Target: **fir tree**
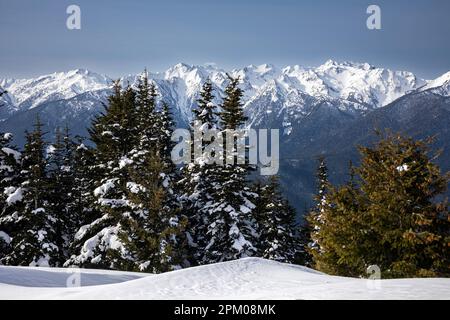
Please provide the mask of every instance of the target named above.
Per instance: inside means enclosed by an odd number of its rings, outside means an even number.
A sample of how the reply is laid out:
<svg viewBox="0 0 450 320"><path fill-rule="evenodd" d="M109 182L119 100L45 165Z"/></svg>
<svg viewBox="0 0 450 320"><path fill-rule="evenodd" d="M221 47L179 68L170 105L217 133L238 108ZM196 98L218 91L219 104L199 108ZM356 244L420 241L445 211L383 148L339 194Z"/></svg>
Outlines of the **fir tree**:
<svg viewBox="0 0 450 320"><path fill-rule="evenodd" d="M183 204L183 211L188 215L189 226L187 230L187 235L190 251L190 259L193 264L201 263L207 244L206 236L209 223L209 208L214 200L214 196L220 187L217 174L218 164L212 163L205 152L205 148L215 140L207 141L204 138L207 130L217 130L217 107L213 102L214 97L212 84L209 78L204 84L198 100L198 104L197 108L193 110L194 118L191 124L192 131L196 128L201 131L201 136L191 140L192 142L192 163L183 167L182 172L182 179L179 184L182 191L181 199ZM193 145L199 146L201 150L199 159L195 157Z"/></svg>
<svg viewBox="0 0 450 320"><path fill-rule="evenodd" d="M98 176L94 160L94 153L93 149L84 143L84 137L76 136L72 143L72 164L73 186L71 192L70 219L66 228L68 232L69 246L68 250L70 259L65 262L65 266L71 265L71 259L76 256L81 252L84 245L84 233L87 229L82 226L87 226L98 218L100 214L96 207L94 193L93 195L94 184Z"/></svg>
<svg viewBox="0 0 450 320"><path fill-rule="evenodd" d="M56 139L55 143L51 145L51 151L48 156L47 160L48 164L49 192L49 206L54 214L56 220L54 224L55 232L55 243L58 247L60 256L58 262L62 264L67 258L70 241L69 235L72 229L71 216L72 212L71 207L73 202L72 197L72 192L74 185L72 167L72 147L69 140L68 128L64 136L59 127L56 130Z"/></svg>
<svg viewBox="0 0 450 320"><path fill-rule="evenodd" d="M146 114L146 118L140 120L138 125L140 128L137 145L127 155L128 160L126 166L129 177L127 184L129 210L121 221L120 238L132 258L125 262L123 268L157 273L176 269L184 265L184 238L182 234L185 224L174 188L174 184L177 178L176 173L176 168L171 160L173 122L168 105L164 103L160 111L156 111L156 95L154 86L149 84L145 73L138 86L137 99L139 110Z"/></svg>
<svg viewBox="0 0 450 320"><path fill-rule="evenodd" d="M144 153L138 151L133 158L133 164L129 168L131 181L127 185L131 209L122 222L122 226L119 236L132 257L132 262L126 265L126 269L156 273L174 270L183 267L185 257L182 233L186 224L185 220L181 218L180 209L173 201L173 191L170 187L171 183L169 177L164 175L164 165L157 153L151 150Z"/></svg>
<svg viewBox="0 0 450 320"><path fill-rule="evenodd" d="M319 159L319 164L317 170L317 174L316 178L317 182L317 193L314 199L316 203L315 208L308 214L307 219L307 224L306 228L309 228L309 234L310 240L307 251L313 255L321 255L321 245L320 230L325 223L325 212L328 206L327 194L329 186L328 175L328 171L325 159L322 155Z"/></svg>
<svg viewBox="0 0 450 320"><path fill-rule="evenodd" d="M38 117L33 131L26 134L27 139L22 156L21 171L22 181L20 185L20 189L16 190L16 199L20 199L16 205L15 219L17 226L16 231L13 235L11 244L12 250L9 255L4 258L5 264L18 265L51 266L57 266L59 262L59 249L56 243L57 238L55 230L55 225L57 219L51 209L48 198L49 192L49 183L46 174L45 143L43 139L42 125Z"/></svg>
<svg viewBox="0 0 450 320"><path fill-rule="evenodd" d="M81 227L75 237L74 247L80 248L80 252L75 252L65 265L74 265L104 268L123 268L132 258L118 235L121 228L121 220L130 212L127 185L130 180L127 166L131 161L128 157L138 140L135 134L136 127L138 123L137 117L135 92L129 86L124 91L116 81L113 95L109 97L109 105L105 108L105 112L95 119L90 130L91 139L96 145L94 156L96 161L93 170L97 171L93 185L93 205L95 214L91 215L91 222Z"/></svg>
<svg viewBox="0 0 450 320"><path fill-rule="evenodd" d="M234 160L232 165L225 160L223 166L218 166L216 173L218 177L214 198L206 208L208 212L208 226L206 236L206 244L203 263L211 263L236 259L255 255L258 235L257 225L251 213L255 206L252 202L255 195L248 186L247 177L249 170L248 162L241 164L237 161L237 141L233 145L233 150L226 150L224 160L228 158ZM220 119L222 135L229 139L236 139L236 131L247 121L243 113L241 100L243 92L239 87L239 79L230 78L230 82L225 91L226 96L221 106Z"/></svg>
<svg viewBox="0 0 450 320"><path fill-rule="evenodd" d="M300 249L299 240L296 233L295 214L295 210L291 207L286 199L282 195L280 191L280 185L276 176L271 176L267 184L263 186L257 185L256 193L259 195L256 199L256 207L254 211L254 215L258 223L260 232L260 238L258 244L259 254L264 258L287 263L293 263Z"/></svg>
<svg viewBox="0 0 450 320"><path fill-rule="evenodd" d="M315 257L317 267L323 271L341 275L364 276L368 265L378 265L384 277L448 276L450 263L448 245L450 237L449 213L447 203L437 201L436 197L445 191L449 178L448 174L442 175L439 169L431 160L429 148L430 140L415 141L400 135L388 134L386 138L382 139L373 147L361 147L362 162L360 167L354 170L359 178L359 183L353 182L339 188L333 188L328 198L330 206L326 208L324 213L326 221L320 231L322 254Z"/></svg>
<svg viewBox="0 0 450 320"><path fill-rule="evenodd" d="M156 148L156 144L163 129L161 127L162 121L159 121L156 106L156 101L157 93L155 85L153 82L149 82L147 72L145 71L138 80L136 95L137 113L137 127L136 137L141 137L139 142L141 149L145 149L148 150Z"/></svg>
<svg viewBox="0 0 450 320"><path fill-rule="evenodd" d="M15 146L11 146L12 134L8 133L0 134L0 264L2 264L2 260L11 252L11 236L18 231L19 231L16 222L18 202L21 201L22 190L20 187L20 165L21 155Z"/></svg>

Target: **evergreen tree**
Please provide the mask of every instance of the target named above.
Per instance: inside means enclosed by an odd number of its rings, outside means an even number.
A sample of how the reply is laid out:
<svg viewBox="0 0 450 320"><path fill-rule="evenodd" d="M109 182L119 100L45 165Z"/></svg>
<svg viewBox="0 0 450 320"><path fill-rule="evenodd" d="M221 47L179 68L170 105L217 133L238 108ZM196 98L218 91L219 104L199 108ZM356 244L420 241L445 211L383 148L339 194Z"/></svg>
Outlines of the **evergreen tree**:
<svg viewBox="0 0 450 320"><path fill-rule="evenodd" d="M319 159L319 164L317 170L317 174L316 178L317 182L317 193L314 199L316 203L315 208L308 214L307 219L307 224L306 228L309 228L309 234L310 240L307 251L312 255L321 255L321 245L320 230L325 223L325 212L328 206L327 195L329 186L328 175L328 170L325 159L322 155Z"/></svg>
<svg viewBox="0 0 450 320"><path fill-rule="evenodd" d="M161 111L156 110L156 94L154 86L149 84L146 74L139 80L137 93L129 87L123 91L117 84L105 112L96 119L90 131L92 140L97 145L94 150L95 164L94 168L99 172L93 181L94 189L93 193L95 205L91 223L81 227L75 237L75 248L79 248L79 252L74 254L66 264L139 271L161 272L176 269L184 263L182 231L185 223L181 214L173 186L176 170L169 158L171 148L172 120L168 107L164 105Z"/></svg>
<svg viewBox="0 0 450 320"><path fill-rule="evenodd" d="M276 176L271 176L267 184L263 186L257 185L256 191L259 196L255 199L256 205L254 213L259 226L260 233L259 246L258 244L259 254L264 258L287 263L293 263L300 249L299 240L296 233L295 214L295 210L291 207L286 199L282 195L280 191L280 185Z"/></svg>
<svg viewBox="0 0 450 320"><path fill-rule="evenodd" d="M72 167L72 147L69 140L67 127L65 136L58 127L56 130L56 139L55 143L51 145L51 151L48 156L47 163L48 161L49 195L49 206L54 213L56 220L54 224L55 232L55 243L58 247L60 256L58 262L62 264L67 258L69 245L71 240L69 236L72 227L71 220L72 192L74 185Z"/></svg>
<svg viewBox="0 0 450 320"><path fill-rule="evenodd" d="M130 211L127 184L130 180L127 165L132 161L127 157L137 143L135 132L138 122L137 117L135 92L129 86L124 91L116 81L113 95L109 97L109 105L105 107L105 112L97 117L89 131L92 140L96 146L94 154L95 160L95 165L92 169L96 171L95 179L93 183L93 205L95 214L91 215L90 223L81 227L75 237L74 248L80 248L80 252L75 252L65 264L103 268L114 268L127 269L125 266L130 264L131 257L119 236L121 228L121 222Z"/></svg>
<svg viewBox="0 0 450 320"><path fill-rule="evenodd" d="M192 143L192 163L183 167L182 172L182 179L179 184L182 191L181 199L183 204L183 211L188 215L189 226L187 230L187 235L190 252L190 259L194 265L202 262L202 257L208 244L206 235L209 222L209 210L214 200L214 196L220 188L217 172L220 169L217 164L212 163L205 152L205 148L213 142L214 138L207 142L204 138L207 130L217 130L217 107L214 103L213 87L209 78L204 84L198 100L198 104L197 108L193 110L194 118L191 124L192 130L196 129L201 131L201 136L194 139L193 134L191 139ZM200 157L197 158L194 152L194 145L201 148Z"/></svg>
<svg viewBox="0 0 450 320"><path fill-rule="evenodd" d="M141 149L149 150L157 147L156 144L163 130L161 126L162 122L159 118L156 108L156 103L157 93L155 84L149 81L146 69L145 72L139 77L136 91L137 127L136 125L137 131L135 136L140 138L139 144Z"/></svg>
<svg viewBox="0 0 450 320"><path fill-rule="evenodd" d="M171 152L173 145L171 138L174 125L168 104L163 103L160 111L156 110L156 92L153 84L149 84L145 73L138 87L138 101L145 101L139 105L146 117L140 121L139 143L129 154L128 172L131 180L127 183L130 211L123 221L120 236L126 247L132 256L133 263L126 266L131 269L156 273L174 270L186 265L185 256L185 242L183 234L187 220L182 214L180 204L174 187L177 180L176 168L171 159Z"/></svg>
<svg viewBox="0 0 450 320"><path fill-rule="evenodd" d="M20 177L20 165L21 155L18 151L17 148L11 145L12 134L8 133L2 133L0 136L0 264L2 264L2 260L11 252L11 236L17 231L16 218L17 217L16 210L17 202L20 202L21 198Z"/></svg>
<svg viewBox="0 0 450 320"><path fill-rule="evenodd" d="M74 225L80 227L92 221L92 217L96 216L95 206L91 206L94 202L93 189L94 182L96 181L97 173L93 148L87 145L84 138L76 135L73 145L73 165L74 187L73 192L74 204L73 208L72 221ZM76 226L73 230L79 230Z"/></svg>
<svg viewBox="0 0 450 320"><path fill-rule="evenodd" d="M364 276L368 265L378 265L384 277L446 276L450 275L450 252L448 248L450 237L449 213L447 203L437 201L436 197L445 191L449 178L448 174L442 175L438 167L431 160L429 148L431 140L417 141L389 133L386 138L382 139L373 147L361 147L362 162L360 167L355 169L360 181L359 186L354 182L338 188L333 188L328 197L329 204L324 213L326 222L319 231L322 241L321 246L323 253L315 258L316 266L323 271L341 275Z"/></svg>
<svg viewBox="0 0 450 320"><path fill-rule="evenodd" d="M180 215L181 211L174 201L170 178L164 174L164 163L155 151L137 152L132 164L129 168L131 181L127 185L131 210L122 222L122 227L119 236L132 257L132 263L127 265L126 269L156 273L164 272L180 268L184 265L185 253L182 233L187 222Z"/></svg>
<svg viewBox="0 0 450 320"><path fill-rule="evenodd" d="M237 259L254 255L257 250L256 245L258 238L258 227L251 213L255 206L252 202L255 196L248 186L247 176L250 169L247 161L243 164L239 164L236 153L238 146L235 140L232 150L226 150L224 159L233 159L233 165L224 160L224 166L218 166L216 172L218 178L213 200L206 208L208 212L208 226L205 240L207 244L205 248L203 262L210 263ZM225 91L226 96L221 106L220 119L222 134L226 139L235 139L237 135L235 130L239 130L246 120L242 108L242 90L238 87L239 79L230 78L230 82Z"/></svg>
<svg viewBox="0 0 450 320"><path fill-rule="evenodd" d="M56 243L57 238L55 230L55 225L57 218L51 210L48 197L49 193L49 183L46 174L45 143L43 139L42 125L38 117L33 131L26 134L27 141L22 155L21 172L21 183L19 188L14 191L16 199L14 217L17 232L12 235L12 251L3 260L6 264L17 265L48 266L57 266L59 262L59 249Z"/></svg>
<svg viewBox="0 0 450 320"><path fill-rule="evenodd" d="M70 217L67 228L68 233L69 245L68 251L71 258L78 255L81 251L85 243L82 241L86 230L83 226L88 225L97 219L100 215L95 204L95 198L93 193L94 187L94 183L97 179L98 173L94 160L94 150L84 143L84 137L76 136L72 143L72 161L73 187L71 191ZM65 266L71 265L70 259L65 262Z"/></svg>

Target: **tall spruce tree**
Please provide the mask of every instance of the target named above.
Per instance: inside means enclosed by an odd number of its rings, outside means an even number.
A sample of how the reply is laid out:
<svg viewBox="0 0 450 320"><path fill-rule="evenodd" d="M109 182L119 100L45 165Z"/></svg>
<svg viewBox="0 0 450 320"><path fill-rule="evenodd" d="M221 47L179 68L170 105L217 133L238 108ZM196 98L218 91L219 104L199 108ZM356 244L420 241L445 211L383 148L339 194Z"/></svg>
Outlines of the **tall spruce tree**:
<svg viewBox="0 0 450 320"><path fill-rule="evenodd" d="M133 164L129 166L130 180L127 184L131 209L123 221L119 236L132 257L132 262L127 269L157 273L169 271L183 267L185 263L184 239L182 235L187 221L181 217L181 210L174 200L174 194L171 188L172 183L168 175L164 174L164 164L155 149L142 152L142 150L132 158Z"/></svg>
<svg viewBox="0 0 450 320"><path fill-rule="evenodd" d="M55 225L58 221L49 204L49 182L46 173L47 162L45 156L45 148L46 144L43 137L42 125L38 117L35 126L34 131L26 134L27 141L22 154L21 173L21 181L20 188L16 189L15 193L15 197L17 201L14 213L18 231L13 234L11 245L13 250L4 258L5 264L18 265L47 266L59 266L59 249L56 243L57 237L55 230Z"/></svg>
<svg viewBox="0 0 450 320"><path fill-rule="evenodd" d="M235 138L239 135L236 130L240 129L246 121L242 107L242 91L239 87L239 79L230 77L219 115L222 133L225 138L233 141L231 150L226 150L224 157L224 164L217 168L219 190L215 192L213 200L208 207L208 226L205 240L207 244L205 248L203 262L210 263L237 259L254 255L257 251L256 246L258 238L258 229L257 224L251 213L255 206L252 202L255 195L248 186L247 176L250 169L247 161L243 164L239 163L237 154L238 146ZM225 161L227 158L235 161Z"/></svg>
<svg viewBox="0 0 450 320"><path fill-rule="evenodd" d="M317 170L316 179L317 189L317 193L314 198L316 204L314 208L309 213L307 216L307 227L309 230L309 234L310 240L308 244L308 250L310 254L315 255L321 255L321 249L320 242L321 244L320 231L321 227L326 223L325 218L325 211L328 206L327 195L329 187L328 174L328 170L325 159L322 155L318 160L319 164Z"/></svg>
<svg viewBox="0 0 450 320"><path fill-rule="evenodd" d="M75 252L65 265L74 265L107 268L127 269L132 258L120 238L121 222L130 211L127 184L130 180L127 166L130 162L128 155L133 149L137 141L135 133L137 124L136 97L134 92L129 86L123 90L118 82L115 82L113 95L109 97L109 103L104 112L95 119L89 132L92 140L96 146L94 155L96 164L94 168L97 172L93 186L93 205L95 214L91 216L91 222L81 227L75 237L75 247L80 248L80 252Z"/></svg>
<svg viewBox="0 0 450 320"><path fill-rule="evenodd" d="M0 265L2 264L4 259L11 251L11 236L18 231L17 220L16 221L17 214L16 209L21 199L22 192L20 186L20 167L21 155L15 146L11 145L12 134L8 133L0 133Z"/></svg>
<svg viewBox="0 0 450 320"><path fill-rule="evenodd" d="M84 143L85 139L77 135L72 142L72 160L73 188L71 191L70 219L67 227L69 243L68 254L69 258L64 264L65 267L71 265L71 259L79 254L85 244L82 240L85 239L86 226L96 220L100 215L95 204L95 198L93 193L94 187L94 183L98 178L98 169L95 165L94 152L93 148Z"/></svg>
<svg viewBox="0 0 450 320"><path fill-rule="evenodd" d="M124 268L143 271L149 271L155 273L173 270L181 267L184 263L184 241L182 233L186 221L181 215L180 206L173 187L176 180L176 168L171 160L170 155L172 144L171 138L173 129L173 122L168 105L163 103L161 110L156 109L156 92L153 84L149 83L145 72L138 83L137 96L137 106L140 113L145 114L145 118L138 117L138 137L136 146L128 153L126 166L129 177L127 185L129 211L124 217L119 235L120 238L131 257L131 261L126 262Z"/></svg>
<svg viewBox="0 0 450 320"><path fill-rule="evenodd" d="M448 276L450 272L450 252L448 248L450 237L450 231L448 206L446 202L439 202L436 197L444 192L450 179L448 174L442 175L438 167L432 161L429 148L430 140L415 141L397 134L389 134L372 147L360 147L362 159L360 168L355 168L355 172L359 178L359 183L354 182L338 188L333 188L328 197L329 205L324 212L326 223L320 229L322 254L314 257L317 267L323 271L342 275L365 276L368 265L377 265L381 270L383 277Z"/></svg>
<svg viewBox="0 0 450 320"><path fill-rule="evenodd" d="M214 201L214 196L220 188L217 172L219 165L211 162L204 150L214 141L214 136L207 142L206 135L208 130L217 130L217 107L213 102L214 98L212 82L208 79L203 85L200 95L197 108L193 110L194 118L191 124L191 130L198 129L202 134L196 137L192 134L191 140L192 162L182 168L182 179L179 184L182 191L181 199L183 204L183 211L188 215L189 226L187 229L187 235L190 252L190 259L194 265L201 263L207 244L206 236L209 223L209 209ZM194 153L194 145L201 150L199 158Z"/></svg>
<svg viewBox="0 0 450 320"><path fill-rule="evenodd" d="M281 193L278 178L277 176L271 176L268 180L267 184L263 186L257 183L256 190L258 196L255 201L256 207L253 213L258 223L260 232L260 237L258 243L259 255L264 258L287 263L294 263L298 252L301 248L296 230L295 215L295 211Z"/></svg>
<svg viewBox="0 0 450 320"><path fill-rule="evenodd" d="M182 231L185 223L172 186L177 171L170 160L172 126L173 122L168 107L164 105L159 112L156 108L156 90L144 74L139 81L136 91L129 87L123 91L117 83L114 92L104 113L95 120L90 131L92 140L97 145L94 150L95 166L99 172L93 182L95 207L92 222L81 227L75 238L75 248L79 248L79 252L74 254L66 264L112 268L124 270L162 272L179 268L184 262Z"/></svg>
<svg viewBox="0 0 450 320"><path fill-rule="evenodd" d="M54 225L55 231L55 243L59 249L59 255L58 264L63 264L68 257L68 250L71 240L69 236L73 227L71 221L73 199L72 198L72 192L74 185L72 167L72 147L67 127L64 135L59 128L56 129L56 141L51 146L51 152L49 152L47 161L48 165L49 193L48 197L49 201L49 206L54 213L56 221Z"/></svg>

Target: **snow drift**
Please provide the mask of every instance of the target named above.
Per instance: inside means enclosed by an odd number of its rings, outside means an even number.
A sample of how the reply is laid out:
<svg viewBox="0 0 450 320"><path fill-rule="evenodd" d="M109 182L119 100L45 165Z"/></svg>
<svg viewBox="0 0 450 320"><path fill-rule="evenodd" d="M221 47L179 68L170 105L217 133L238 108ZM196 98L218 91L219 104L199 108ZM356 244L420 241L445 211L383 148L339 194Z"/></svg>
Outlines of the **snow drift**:
<svg viewBox="0 0 450 320"><path fill-rule="evenodd" d="M369 280L330 276L305 267L284 264L257 258L248 258L235 261L203 266L156 275L102 270L14 267L0 267L0 299L450 299L450 279L409 279L387 280Z"/></svg>

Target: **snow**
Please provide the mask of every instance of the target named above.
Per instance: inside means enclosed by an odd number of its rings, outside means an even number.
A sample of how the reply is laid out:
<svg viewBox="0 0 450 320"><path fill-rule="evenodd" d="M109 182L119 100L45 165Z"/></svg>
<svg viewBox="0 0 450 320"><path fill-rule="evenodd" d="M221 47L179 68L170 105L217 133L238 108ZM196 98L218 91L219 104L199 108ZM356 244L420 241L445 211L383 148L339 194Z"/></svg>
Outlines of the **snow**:
<svg viewBox="0 0 450 320"><path fill-rule="evenodd" d="M97 196L103 196L109 192L109 191L115 187L115 183L117 179L110 179L105 182L105 183L98 187L94 190L94 195Z"/></svg>
<svg viewBox="0 0 450 320"><path fill-rule="evenodd" d="M94 236L89 239L85 241L78 256L72 256L71 259L75 261L72 261L78 263L83 263L90 260L93 263L98 263L101 259L101 255L94 256L99 247L105 251L109 249L113 249L123 253L126 251L122 243L118 237L119 227L115 226L116 227L108 227L104 228ZM75 238L78 239L88 230L89 226L83 226L81 233L76 234Z"/></svg>
<svg viewBox="0 0 450 320"><path fill-rule="evenodd" d="M119 162L119 169L121 169L128 165L133 163L133 160L130 159L126 157L122 157Z"/></svg>
<svg viewBox="0 0 450 320"><path fill-rule="evenodd" d="M21 156L20 152L17 151L10 148L5 147L3 148L2 149L2 150L5 154L10 155L14 157L16 161L19 161L21 157Z"/></svg>
<svg viewBox="0 0 450 320"><path fill-rule="evenodd" d="M425 86L420 89L422 90L427 90L433 88L435 88L450 84L450 71L437 78L428 82Z"/></svg>
<svg viewBox="0 0 450 320"><path fill-rule="evenodd" d="M49 145L46 149L46 153L47 155L51 155L55 153L56 149L54 145Z"/></svg>
<svg viewBox="0 0 450 320"><path fill-rule="evenodd" d="M269 96L271 103L278 103L285 107L302 106L310 98L333 100L341 100L346 103L339 103L344 109L346 104L363 109L381 107L414 90L421 88L427 89L449 83L450 72L434 80L426 80L418 78L411 72L390 70L373 66L367 63L347 62L338 62L330 60L317 67L311 67L295 65L281 68L268 64L254 65L228 71L215 66L190 65L181 63L175 65L164 72L149 73L149 77L156 85L164 100L173 102L179 114L186 120L192 120L192 109L198 97L198 93L207 77L211 80L217 92L214 104L218 104L227 83L227 72L233 76L239 76L241 80L241 87L245 90L244 95L245 108L254 103L260 105L265 109L269 107L262 99ZM11 100L8 112L12 113L36 107L42 104L62 99L69 99L87 92L109 92L112 88L112 80L108 77L83 69L77 69L66 72L61 72L30 79L0 79L0 85L6 89ZM121 83L135 86L141 75L129 75L121 78ZM270 109L273 114L280 110ZM113 134L109 131L102 134ZM77 112L83 111L81 107Z"/></svg>
<svg viewBox="0 0 450 320"><path fill-rule="evenodd" d="M5 286L20 286L24 291L33 288L62 288L67 286L67 281L70 276L76 275L80 275L81 286L85 287L99 285L118 283L141 278L148 275L140 273L97 270L92 270L73 268L57 268L35 267L0 267L0 295L4 294L3 290Z"/></svg>
<svg viewBox="0 0 450 320"><path fill-rule="evenodd" d="M3 231L0 231L0 239L2 239L6 244L10 244L11 243L11 239L9 235Z"/></svg>
<svg viewBox="0 0 450 320"><path fill-rule="evenodd" d="M142 186L136 183L132 182L127 182L127 189L132 193L136 194L140 192L145 192L146 189Z"/></svg>
<svg viewBox="0 0 450 320"><path fill-rule="evenodd" d="M110 87L112 82L110 78L92 72L84 69L77 69L66 72L61 72L45 75L30 79L0 79L0 85L7 90L12 99L13 103L20 109L31 109L43 103L64 99L68 99L85 92L105 89Z"/></svg>
<svg viewBox="0 0 450 320"><path fill-rule="evenodd" d="M403 165L397 167L396 169L399 173L400 172L408 171L409 168L407 164L403 164Z"/></svg>
<svg viewBox="0 0 450 320"><path fill-rule="evenodd" d="M6 140L11 140L13 138L13 134L8 132L4 134L3 138Z"/></svg>
<svg viewBox="0 0 450 320"><path fill-rule="evenodd" d="M330 276L301 266L295 266L257 258L246 258L240 260L174 271L158 275L101 270L16 267L0 267L0 299L450 299L450 279L429 278L425 279L370 280ZM79 277L80 287L73 287L73 277Z"/></svg>
<svg viewBox="0 0 450 320"><path fill-rule="evenodd" d="M7 205L11 205L17 202L22 200L23 198L22 188L20 188L20 187L16 189L12 187L9 187L5 189L5 194L9 195L8 196L6 200Z"/></svg>

